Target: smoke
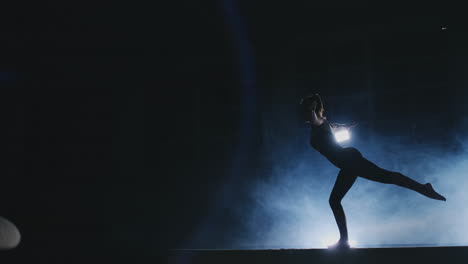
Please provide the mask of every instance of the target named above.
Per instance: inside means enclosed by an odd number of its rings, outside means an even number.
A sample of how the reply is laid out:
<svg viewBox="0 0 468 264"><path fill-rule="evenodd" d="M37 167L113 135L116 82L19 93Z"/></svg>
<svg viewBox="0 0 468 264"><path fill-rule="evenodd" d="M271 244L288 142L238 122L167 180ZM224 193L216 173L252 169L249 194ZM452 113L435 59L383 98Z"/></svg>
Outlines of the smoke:
<svg viewBox="0 0 468 264"><path fill-rule="evenodd" d="M424 144L408 142L394 135L381 135L376 137L371 146L365 138L359 138L359 129L348 144L359 149L366 158L385 169L400 172L422 183L431 182L436 190L447 198L447 202L432 200L417 193L397 186L378 183L359 178L342 201L347 217L350 240L357 240L357 246L372 246L412 244L449 245L467 243L468 231L465 222L468 216L468 208L465 204L468 199L468 155L465 150L468 140L458 136L457 140L462 149L454 150L446 145L439 144ZM279 147L271 153L273 164L270 174L252 183L248 193L250 203L240 207L238 214L242 228L228 246L235 248L300 248L323 247L338 240L339 234L334 218L327 202L339 169L330 164L327 160L310 147L293 151ZM307 135L304 135L303 145L307 146Z"/></svg>

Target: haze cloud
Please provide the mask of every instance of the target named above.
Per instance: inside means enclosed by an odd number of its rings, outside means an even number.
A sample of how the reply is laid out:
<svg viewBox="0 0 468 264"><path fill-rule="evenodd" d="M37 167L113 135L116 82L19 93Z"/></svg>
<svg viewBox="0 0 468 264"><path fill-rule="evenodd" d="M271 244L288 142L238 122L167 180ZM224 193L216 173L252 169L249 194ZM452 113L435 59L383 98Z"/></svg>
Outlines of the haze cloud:
<svg viewBox="0 0 468 264"><path fill-rule="evenodd" d="M429 199L417 193L397 186L378 183L359 178L345 197L342 203L347 215L350 239L357 241L358 245L421 244L435 244L446 245L467 243L468 232L465 221L468 215L468 210L466 206L468 181L468 155L464 148L468 141L459 137L458 141L463 148L454 151L445 146L404 142L399 137L377 136L375 145L369 146L366 141L358 138L349 143L361 151L365 157L383 168L400 172L422 183L431 182L436 190L447 197L447 203ZM314 150L309 148L295 152L278 149L273 153L274 165L270 176L253 183L249 193L252 203L243 207L241 215L243 230L229 246L237 248L294 247L304 248L311 247L324 247L326 243L333 243L340 237L328 201L338 170ZM308 143L306 134L303 143Z"/></svg>

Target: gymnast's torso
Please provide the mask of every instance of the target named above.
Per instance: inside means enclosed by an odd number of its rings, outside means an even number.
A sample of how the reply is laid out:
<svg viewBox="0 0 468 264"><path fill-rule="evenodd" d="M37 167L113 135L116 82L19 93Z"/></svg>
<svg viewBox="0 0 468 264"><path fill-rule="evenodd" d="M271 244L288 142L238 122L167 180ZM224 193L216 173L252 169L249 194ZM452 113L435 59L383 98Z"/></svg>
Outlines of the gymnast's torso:
<svg viewBox="0 0 468 264"><path fill-rule="evenodd" d="M319 125L311 125L310 145L325 157L333 164L337 167L343 169L348 168L352 166L353 157L356 157L356 155L361 156L360 152L354 148L344 148L340 145L339 145L334 136L330 123L326 119Z"/></svg>

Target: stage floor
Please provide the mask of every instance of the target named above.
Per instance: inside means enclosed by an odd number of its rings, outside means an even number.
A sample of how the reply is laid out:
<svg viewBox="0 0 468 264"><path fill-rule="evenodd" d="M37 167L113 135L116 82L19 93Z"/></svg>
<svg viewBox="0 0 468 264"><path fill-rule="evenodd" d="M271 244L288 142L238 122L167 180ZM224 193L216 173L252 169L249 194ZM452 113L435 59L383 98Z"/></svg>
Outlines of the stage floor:
<svg viewBox="0 0 468 264"><path fill-rule="evenodd" d="M167 251L166 263L228 263L320 263L377 263L375 264L386 263L398 264L407 263L468 263L468 246L432 246L410 245L388 245L384 247L353 248L345 251L340 251L324 249L176 249Z"/></svg>

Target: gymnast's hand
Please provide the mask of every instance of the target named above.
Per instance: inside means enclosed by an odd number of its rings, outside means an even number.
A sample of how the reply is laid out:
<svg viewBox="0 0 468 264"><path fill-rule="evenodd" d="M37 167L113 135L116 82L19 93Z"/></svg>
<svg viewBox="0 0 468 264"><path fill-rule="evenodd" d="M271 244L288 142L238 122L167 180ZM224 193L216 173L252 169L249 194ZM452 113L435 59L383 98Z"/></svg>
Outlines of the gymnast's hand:
<svg viewBox="0 0 468 264"><path fill-rule="evenodd" d="M314 111L315 111L315 110L317 106L317 101L313 101L310 107L311 110Z"/></svg>

